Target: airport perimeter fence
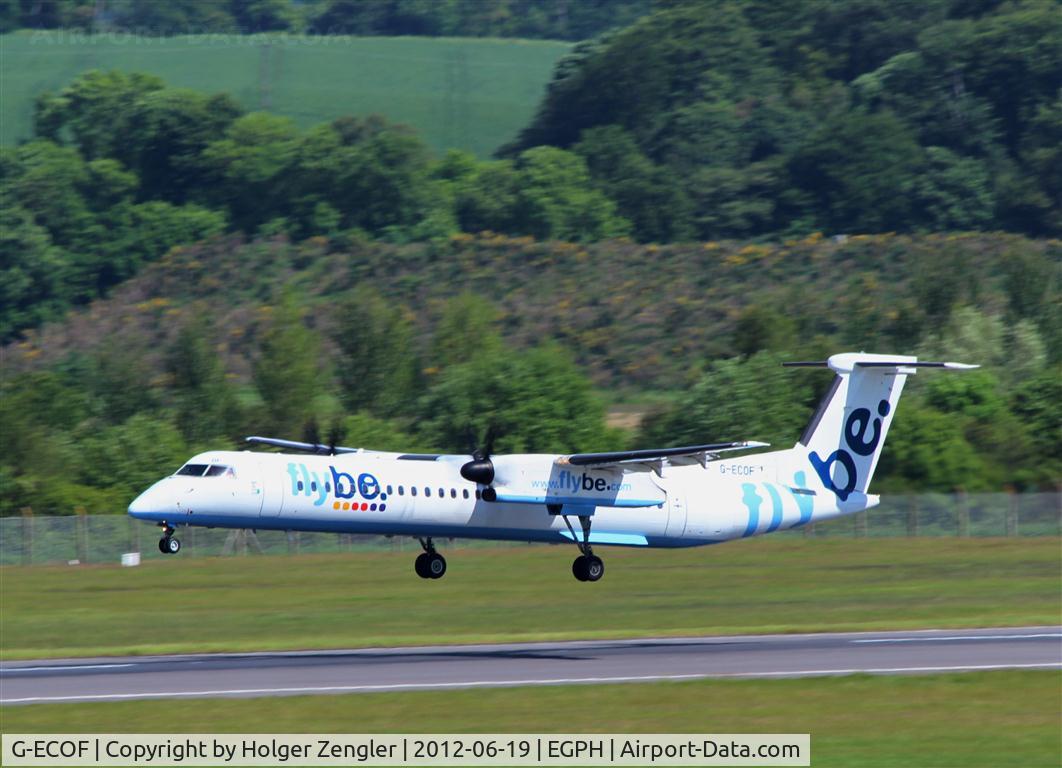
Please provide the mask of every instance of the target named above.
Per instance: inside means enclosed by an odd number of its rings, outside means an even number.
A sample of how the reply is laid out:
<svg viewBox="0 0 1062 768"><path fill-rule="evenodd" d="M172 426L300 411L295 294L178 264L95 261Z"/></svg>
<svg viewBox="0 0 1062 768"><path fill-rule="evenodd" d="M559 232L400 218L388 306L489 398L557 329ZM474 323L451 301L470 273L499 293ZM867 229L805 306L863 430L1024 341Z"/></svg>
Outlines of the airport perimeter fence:
<svg viewBox="0 0 1062 768"><path fill-rule="evenodd" d="M887 497L877 509L779 534L788 537L989 537L1062 535L1062 492L1055 493L937 494L897 495ZM26 509L21 517L0 518L0 565L27 565L65 563L119 563L125 553L139 553L143 559L163 558L157 547L159 532L153 525L122 515L87 515L39 516ZM410 538L279 531L251 531L189 527L179 530L183 557L247 555L281 555L381 551L418 551L421 546ZM525 545L521 542L495 542L458 539L436 541L440 548Z"/></svg>

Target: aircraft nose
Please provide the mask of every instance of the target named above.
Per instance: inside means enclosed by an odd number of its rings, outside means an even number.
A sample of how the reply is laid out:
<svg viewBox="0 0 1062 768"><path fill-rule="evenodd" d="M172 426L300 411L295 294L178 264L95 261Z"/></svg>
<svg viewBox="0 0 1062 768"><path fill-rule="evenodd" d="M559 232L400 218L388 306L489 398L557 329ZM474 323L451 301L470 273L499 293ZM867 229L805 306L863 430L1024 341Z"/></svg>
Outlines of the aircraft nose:
<svg viewBox="0 0 1062 768"><path fill-rule="evenodd" d="M142 519L149 519L155 516L162 514L166 511L163 496L159 491L158 486L154 485L139 495L129 506L127 512L131 517Z"/></svg>

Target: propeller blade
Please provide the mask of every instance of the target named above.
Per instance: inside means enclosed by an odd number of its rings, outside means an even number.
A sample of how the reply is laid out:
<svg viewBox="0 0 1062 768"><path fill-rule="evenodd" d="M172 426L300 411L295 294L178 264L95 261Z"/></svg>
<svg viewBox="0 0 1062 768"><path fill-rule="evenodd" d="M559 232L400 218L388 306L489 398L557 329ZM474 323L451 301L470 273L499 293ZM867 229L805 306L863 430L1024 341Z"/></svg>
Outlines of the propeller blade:
<svg viewBox="0 0 1062 768"><path fill-rule="evenodd" d="M485 458L489 458L494 452L494 445L497 433L494 421L492 420L488 425L487 431L484 440L484 446L483 450Z"/></svg>
<svg viewBox="0 0 1062 768"><path fill-rule="evenodd" d="M329 433L328 443L329 447L329 455L336 455L336 446L344 437L344 431L341 425L337 422L334 421Z"/></svg>
<svg viewBox="0 0 1062 768"><path fill-rule="evenodd" d="M460 474L464 479L481 485L488 486L495 480L495 469L491 457L497 432L492 421L488 426L482 445L472 453L472 461L467 462L460 468Z"/></svg>
<svg viewBox="0 0 1062 768"><path fill-rule="evenodd" d="M319 430L316 418L312 417L304 425L303 438L304 442L316 445L320 443L320 439Z"/></svg>

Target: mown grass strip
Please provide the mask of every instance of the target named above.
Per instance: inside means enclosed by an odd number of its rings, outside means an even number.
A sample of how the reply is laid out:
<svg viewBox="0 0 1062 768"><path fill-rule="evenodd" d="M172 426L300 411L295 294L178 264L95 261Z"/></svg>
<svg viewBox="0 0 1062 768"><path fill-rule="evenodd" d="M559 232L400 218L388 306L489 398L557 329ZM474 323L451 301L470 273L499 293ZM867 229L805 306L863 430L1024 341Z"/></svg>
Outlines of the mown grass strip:
<svg viewBox="0 0 1062 768"><path fill-rule="evenodd" d="M93 566L7 567L0 570L0 653L4 659L204 651L235 651L590 638L1058 624L1062 610L1062 551L1058 537L1010 539L759 539L694 550L648 551L602 548L607 576L596 584L577 583L569 573L574 547L531 547L447 550L449 569L443 580L424 582L412 573L413 552L306 556L173 559L146 562L142 567Z"/></svg>
<svg viewBox="0 0 1062 768"><path fill-rule="evenodd" d="M1053 672L992 672L950 675L834 678L550 687L233 700L215 699L87 704L37 705L2 709L5 732L171 732L176 725L182 732L310 732L585 732L811 733L813 766L842 766L876 768L886 766L956 767L1057 766L1062 762L1058 720L1062 708L1060 674Z"/></svg>

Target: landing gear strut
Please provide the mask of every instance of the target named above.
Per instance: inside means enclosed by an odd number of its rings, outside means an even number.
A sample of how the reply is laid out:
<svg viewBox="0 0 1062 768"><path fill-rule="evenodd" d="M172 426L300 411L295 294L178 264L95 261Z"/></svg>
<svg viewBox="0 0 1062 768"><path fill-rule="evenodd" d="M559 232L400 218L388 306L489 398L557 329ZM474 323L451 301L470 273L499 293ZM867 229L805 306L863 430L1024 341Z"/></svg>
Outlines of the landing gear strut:
<svg viewBox="0 0 1062 768"><path fill-rule="evenodd" d="M603 561L593 553L589 540L591 525L591 517L583 514L578 517L582 530L581 539L576 533L567 514L562 516L581 553L573 562L572 567L573 576L580 581L587 581L594 582L602 578L604 571Z"/></svg>
<svg viewBox="0 0 1062 768"><path fill-rule="evenodd" d="M431 537L418 539L425 551L415 559L415 570L418 576L425 579L439 579L446 573L446 561L435 549Z"/></svg>
<svg viewBox="0 0 1062 768"><path fill-rule="evenodd" d="M163 535L158 544L159 551L163 554L177 554L181 548L181 544L179 540L173 537L175 529L167 523L162 523Z"/></svg>

